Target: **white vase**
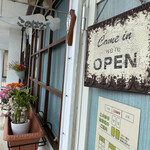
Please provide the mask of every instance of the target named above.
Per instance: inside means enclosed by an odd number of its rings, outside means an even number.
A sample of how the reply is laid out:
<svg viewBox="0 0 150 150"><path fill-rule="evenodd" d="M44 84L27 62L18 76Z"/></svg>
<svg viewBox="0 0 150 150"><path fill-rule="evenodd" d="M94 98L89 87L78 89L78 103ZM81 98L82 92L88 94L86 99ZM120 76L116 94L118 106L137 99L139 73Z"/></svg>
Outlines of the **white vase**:
<svg viewBox="0 0 150 150"><path fill-rule="evenodd" d="M22 124L15 124L11 122L12 133L15 135L18 134L24 134L28 133L29 129L29 126L30 120L27 120L27 122Z"/></svg>
<svg viewBox="0 0 150 150"><path fill-rule="evenodd" d="M16 73L21 80L23 80L25 77L25 71L24 70L22 71L16 71Z"/></svg>

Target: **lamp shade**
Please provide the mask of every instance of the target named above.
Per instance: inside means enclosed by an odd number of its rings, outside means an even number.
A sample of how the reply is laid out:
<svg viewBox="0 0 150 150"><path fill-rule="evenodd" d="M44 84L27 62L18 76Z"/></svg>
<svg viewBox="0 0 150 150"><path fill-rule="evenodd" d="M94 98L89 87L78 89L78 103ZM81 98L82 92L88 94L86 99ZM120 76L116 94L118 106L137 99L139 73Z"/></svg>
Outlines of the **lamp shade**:
<svg viewBox="0 0 150 150"><path fill-rule="evenodd" d="M50 0L44 0L43 2L43 6L46 7L50 7ZM37 0L28 0L28 3L31 5L35 5L36 1Z"/></svg>
<svg viewBox="0 0 150 150"><path fill-rule="evenodd" d="M35 5L36 1L37 0L28 0L28 4L33 5Z"/></svg>
<svg viewBox="0 0 150 150"><path fill-rule="evenodd" d="M11 0L9 1L17 2L21 3L22 2L26 3L30 5L35 5L37 0L23 0L25 1L19 0ZM43 2L43 6L49 8L50 6L50 0L44 0Z"/></svg>

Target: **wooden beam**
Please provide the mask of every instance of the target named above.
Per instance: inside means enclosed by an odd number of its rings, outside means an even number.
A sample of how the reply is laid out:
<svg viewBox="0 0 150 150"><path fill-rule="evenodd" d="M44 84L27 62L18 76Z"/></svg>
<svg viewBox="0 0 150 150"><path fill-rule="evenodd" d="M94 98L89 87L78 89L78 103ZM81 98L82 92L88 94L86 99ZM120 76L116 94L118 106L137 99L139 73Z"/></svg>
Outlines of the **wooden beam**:
<svg viewBox="0 0 150 150"><path fill-rule="evenodd" d="M33 6L28 6L28 11L27 9L26 15L31 15L34 8Z"/></svg>
<svg viewBox="0 0 150 150"><path fill-rule="evenodd" d="M40 13L40 8L36 7L35 12L34 10L34 14ZM39 0L38 4L36 5L41 6L42 6L42 4L44 0Z"/></svg>
<svg viewBox="0 0 150 150"><path fill-rule="evenodd" d="M22 32L21 43L21 47L20 60L21 65L23 62L22 54L23 50L23 45L24 33L24 28L22 28L21 30Z"/></svg>
<svg viewBox="0 0 150 150"><path fill-rule="evenodd" d="M30 55L30 60L29 73L29 79L30 79L32 72L32 63L33 61L31 56ZM30 53L32 56L33 52L33 45L34 37L34 33L32 36L32 41L30 49ZM31 88L31 82L33 82L29 80L29 88ZM31 93L31 90L30 91Z"/></svg>
<svg viewBox="0 0 150 150"><path fill-rule="evenodd" d="M33 56L48 50L50 48L52 48L62 43L65 43L66 39L66 36L64 36L64 37L51 44L50 44L46 47L43 48L37 52L31 55L32 58Z"/></svg>
<svg viewBox="0 0 150 150"><path fill-rule="evenodd" d="M47 89L48 91L57 96L61 98L62 96L62 92L60 92L55 89L48 86Z"/></svg>
<svg viewBox="0 0 150 150"><path fill-rule="evenodd" d="M50 78L51 66L51 62L52 50L50 47L48 50L48 54L47 69L46 84L47 88L49 86L50 82ZM47 89L45 95L45 99L44 114L44 119L43 117L44 122L47 122L47 116L48 106L49 96L49 92ZM50 42L49 40L50 44L50 46L53 41L53 33L54 32L50 31ZM54 16L54 14L52 11L52 16Z"/></svg>
<svg viewBox="0 0 150 150"><path fill-rule="evenodd" d="M29 77L30 80L40 86L44 88L49 92L50 92L55 95L61 98L62 98L62 92L59 91L49 86L45 86L47 85L43 83L42 82L32 78L33 77Z"/></svg>

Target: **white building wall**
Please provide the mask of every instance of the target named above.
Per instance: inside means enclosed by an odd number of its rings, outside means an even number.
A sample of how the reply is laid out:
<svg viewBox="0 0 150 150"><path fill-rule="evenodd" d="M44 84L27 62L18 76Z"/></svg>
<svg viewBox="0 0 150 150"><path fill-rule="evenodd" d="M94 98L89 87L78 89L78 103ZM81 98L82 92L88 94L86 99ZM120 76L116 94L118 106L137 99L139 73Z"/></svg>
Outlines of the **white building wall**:
<svg viewBox="0 0 150 150"><path fill-rule="evenodd" d="M8 66L12 61L16 61L20 62L20 58L21 44L21 30L19 29L10 29L9 36L9 42L8 57ZM7 73L7 77L6 84L14 82L18 82L19 80L19 79L14 70L12 70L8 69Z"/></svg>
<svg viewBox="0 0 150 150"><path fill-rule="evenodd" d="M0 49L0 89L1 91L2 80L2 76L3 64L3 52L5 51Z"/></svg>
<svg viewBox="0 0 150 150"><path fill-rule="evenodd" d="M9 43L8 45L9 41L9 32L8 28L6 28L2 26L0 26L0 49L7 50L8 50L8 49Z"/></svg>

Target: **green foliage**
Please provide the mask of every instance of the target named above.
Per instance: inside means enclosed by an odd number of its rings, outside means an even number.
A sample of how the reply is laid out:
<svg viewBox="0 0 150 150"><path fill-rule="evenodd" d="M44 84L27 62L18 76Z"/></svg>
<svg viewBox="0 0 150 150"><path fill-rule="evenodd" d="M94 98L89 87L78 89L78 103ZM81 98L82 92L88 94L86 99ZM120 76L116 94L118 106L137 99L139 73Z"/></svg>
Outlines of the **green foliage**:
<svg viewBox="0 0 150 150"><path fill-rule="evenodd" d="M11 107L11 115L13 123L18 124L26 122L30 108L30 101L34 101L38 98L34 96L31 96L29 93L29 89L21 88L19 89L21 90L14 90L12 94L12 101L9 101L9 103Z"/></svg>

